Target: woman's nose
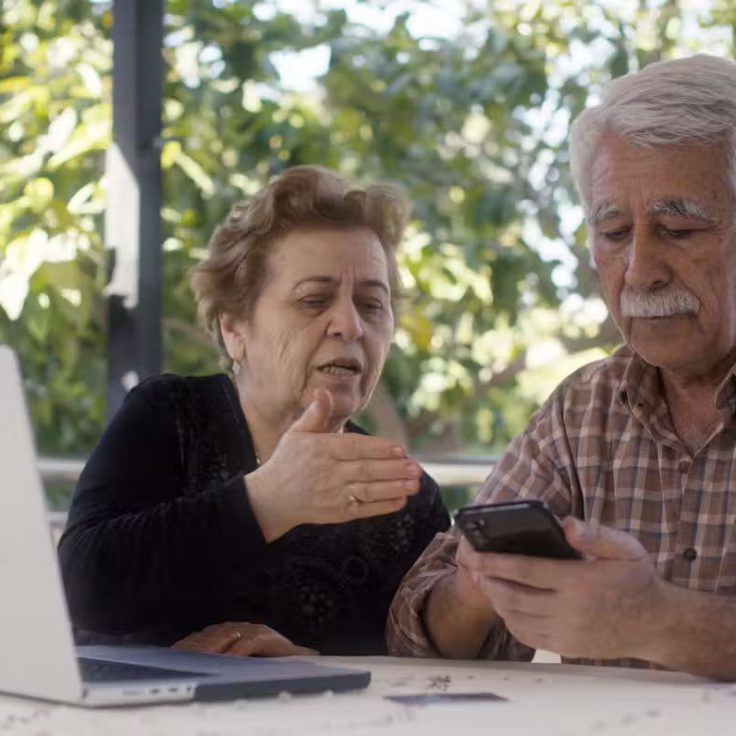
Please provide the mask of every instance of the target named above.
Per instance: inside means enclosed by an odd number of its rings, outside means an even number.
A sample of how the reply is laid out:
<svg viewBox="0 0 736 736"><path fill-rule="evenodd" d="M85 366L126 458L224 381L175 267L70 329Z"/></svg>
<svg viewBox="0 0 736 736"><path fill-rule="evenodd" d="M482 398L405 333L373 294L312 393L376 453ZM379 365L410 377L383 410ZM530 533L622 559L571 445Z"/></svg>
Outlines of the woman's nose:
<svg viewBox="0 0 736 736"><path fill-rule="evenodd" d="M339 337L344 340L355 340L362 336L364 332L363 321L352 299L346 299L336 302L329 314L328 333L330 336Z"/></svg>

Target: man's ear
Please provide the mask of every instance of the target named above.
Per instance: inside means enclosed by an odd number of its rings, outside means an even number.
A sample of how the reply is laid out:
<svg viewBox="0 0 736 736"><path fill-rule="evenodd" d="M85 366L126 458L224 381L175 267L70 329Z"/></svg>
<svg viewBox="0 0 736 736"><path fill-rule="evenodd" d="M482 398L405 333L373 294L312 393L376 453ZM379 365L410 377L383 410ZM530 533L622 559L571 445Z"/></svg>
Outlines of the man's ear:
<svg viewBox="0 0 736 736"><path fill-rule="evenodd" d="M221 313L218 318L221 334L227 351L231 359L237 363L241 362L245 354L245 339L244 335L243 322L232 315L227 313Z"/></svg>

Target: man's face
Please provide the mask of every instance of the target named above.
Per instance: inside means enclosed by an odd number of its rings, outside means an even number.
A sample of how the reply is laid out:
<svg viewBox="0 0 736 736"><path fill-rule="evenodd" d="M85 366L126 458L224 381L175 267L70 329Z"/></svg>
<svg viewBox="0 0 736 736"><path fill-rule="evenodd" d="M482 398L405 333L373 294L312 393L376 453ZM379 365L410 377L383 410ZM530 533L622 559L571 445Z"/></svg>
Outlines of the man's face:
<svg viewBox="0 0 736 736"><path fill-rule="evenodd" d="M604 137L592 166L591 210L588 216L593 255L607 305L626 341L646 362L687 378L718 378L736 359L736 209L725 145L688 144L648 148L636 146L610 133Z"/></svg>

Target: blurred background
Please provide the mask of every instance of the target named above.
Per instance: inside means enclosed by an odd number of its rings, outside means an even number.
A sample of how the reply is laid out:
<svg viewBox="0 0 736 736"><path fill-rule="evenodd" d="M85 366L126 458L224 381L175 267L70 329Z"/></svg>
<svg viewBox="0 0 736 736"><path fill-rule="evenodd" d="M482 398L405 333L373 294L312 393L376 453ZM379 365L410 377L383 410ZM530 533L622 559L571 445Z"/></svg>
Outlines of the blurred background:
<svg viewBox="0 0 736 736"><path fill-rule="evenodd" d="M701 52L733 56L736 5L728 0L602 0L592 3L563 0L163 0L163 123L156 143L161 165L162 370L194 375L218 370L217 354L196 321L187 272L201 258L212 231L236 200L248 197L276 173L293 164L320 163L359 179L390 179L406 187L413 204L413 219L399 260L407 293L394 344L378 393L361 420L371 430L403 440L422 459L450 464L441 478L451 507L466 501L493 461L562 377L580 365L605 355L619 342L597 292L568 166L567 133L571 117L597 100L606 81L657 60ZM63 466L62 458L83 458L94 445L108 417L111 231L123 191L110 185L109 148L113 138L113 2L101 0L0 0L0 342L14 346L22 365L38 450L46 459L47 492L54 508L66 508L77 461Z"/></svg>

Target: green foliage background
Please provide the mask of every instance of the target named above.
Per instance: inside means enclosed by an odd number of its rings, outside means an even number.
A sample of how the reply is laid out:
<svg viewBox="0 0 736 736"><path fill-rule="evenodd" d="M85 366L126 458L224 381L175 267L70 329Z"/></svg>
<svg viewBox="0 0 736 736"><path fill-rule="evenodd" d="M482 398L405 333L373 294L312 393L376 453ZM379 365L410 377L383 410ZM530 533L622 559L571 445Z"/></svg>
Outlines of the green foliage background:
<svg viewBox="0 0 736 736"><path fill-rule="evenodd" d="M412 30L424 3L416 2L414 12L395 13L396 2L355 1L392 19L388 32L355 22L345 9L325 9L315 0L303 0L314 11L301 20L278 10L279 3L168 0L166 7L164 134L165 369L189 374L217 369L217 356L197 325L186 272L201 256L212 229L235 201L254 192L273 174L294 163L321 163L362 179L395 179L407 188L415 211L401 264L408 297L383 382L365 420L377 430L407 439L414 450L488 452L503 446L564 373L612 348L617 339L597 300L567 166L566 132L569 121L611 78L655 60L705 49L732 54L736 8L727 0L713 0L704 11L684 11L677 2L602 3L456 0L454 12L462 17L459 33L432 38ZM39 450L47 454L89 452L104 425L106 255L103 236L105 151L111 140L111 3L80 0L1 0L0 5L0 341L14 345L22 360ZM300 93L279 77L278 53L329 49L329 65L314 91Z"/></svg>

